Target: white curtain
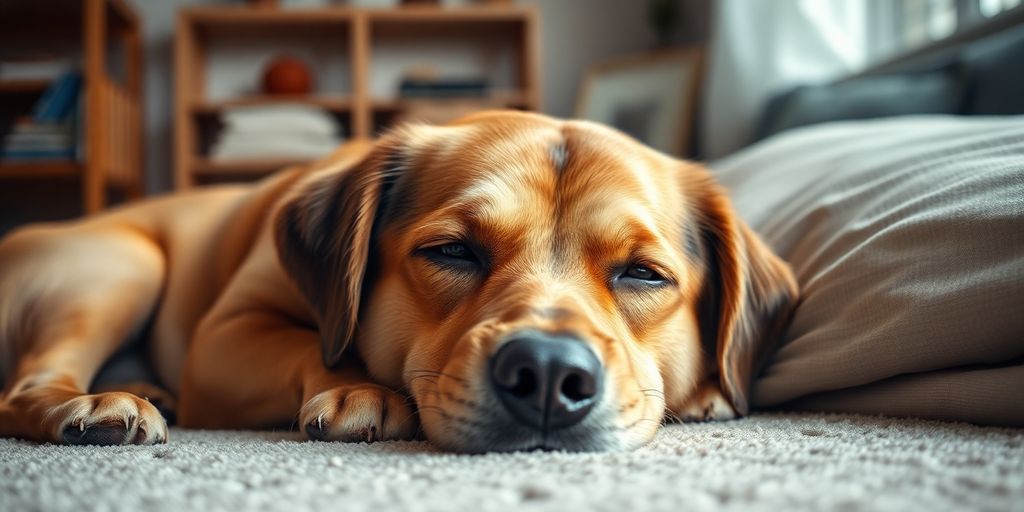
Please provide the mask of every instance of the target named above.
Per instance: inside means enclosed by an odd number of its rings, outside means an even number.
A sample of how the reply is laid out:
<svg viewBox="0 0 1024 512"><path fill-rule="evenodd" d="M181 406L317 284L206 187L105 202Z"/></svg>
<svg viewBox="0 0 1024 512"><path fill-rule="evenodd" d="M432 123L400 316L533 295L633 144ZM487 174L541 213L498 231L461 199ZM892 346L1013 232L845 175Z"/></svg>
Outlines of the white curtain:
<svg viewBox="0 0 1024 512"><path fill-rule="evenodd" d="M875 49L870 38L869 0L717 0L715 7L708 73L706 77L701 131L704 157L709 159L725 156L748 143L767 99L773 95L799 83L823 82L864 68Z"/></svg>

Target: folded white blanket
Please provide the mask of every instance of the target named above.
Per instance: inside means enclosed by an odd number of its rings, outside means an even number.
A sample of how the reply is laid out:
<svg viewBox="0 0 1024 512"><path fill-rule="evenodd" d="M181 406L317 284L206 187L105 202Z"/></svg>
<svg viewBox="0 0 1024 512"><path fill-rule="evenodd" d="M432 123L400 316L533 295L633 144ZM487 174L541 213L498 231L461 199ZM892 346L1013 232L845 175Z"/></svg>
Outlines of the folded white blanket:
<svg viewBox="0 0 1024 512"><path fill-rule="evenodd" d="M226 111L222 118L224 128L211 149L210 158L217 161L258 158L318 158L330 153L342 142L340 126L331 115L317 108L299 104L276 104L238 107Z"/></svg>
<svg viewBox="0 0 1024 512"><path fill-rule="evenodd" d="M324 156L334 150L342 141L338 138L320 135L313 136L295 132L285 133L224 133L211 149L211 159L216 160L223 160L265 157L298 158L316 158Z"/></svg>
<svg viewBox="0 0 1024 512"><path fill-rule="evenodd" d="M337 136L341 134L336 120L328 113L318 108L302 104L282 103L281 104L246 106L234 107L224 112L222 118L226 132L257 132L261 133L270 131L279 133L292 132L299 132L314 135Z"/></svg>

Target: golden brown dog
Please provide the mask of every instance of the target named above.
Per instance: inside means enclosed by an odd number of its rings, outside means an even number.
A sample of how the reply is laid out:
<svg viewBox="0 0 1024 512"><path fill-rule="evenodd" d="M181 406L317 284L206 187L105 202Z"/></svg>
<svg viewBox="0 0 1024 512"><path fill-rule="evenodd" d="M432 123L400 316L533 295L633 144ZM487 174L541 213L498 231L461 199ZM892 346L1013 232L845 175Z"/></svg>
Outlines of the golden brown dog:
<svg viewBox="0 0 1024 512"><path fill-rule="evenodd" d="M735 216L724 193L700 166L666 157L607 127L522 113L494 112L474 115L444 127L407 126L374 143L352 143L312 167L284 171L255 185L216 187L150 200L79 221L27 227L0 243L0 362L5 387L0 402L0 435L60 443L143 444L167 441L166 423L151 403L133 392L89 390L98 369L130 338L143 337L162 385L179 399L178 421L185 427L250 428L297 424L313 439L353 441L411 438L421 429L429 440L449 450L480 451L544 448L574 450L628 449L649 441L664 418L721 419L747 413L750 383L787 319L797 291L789 269Z"/></svg>

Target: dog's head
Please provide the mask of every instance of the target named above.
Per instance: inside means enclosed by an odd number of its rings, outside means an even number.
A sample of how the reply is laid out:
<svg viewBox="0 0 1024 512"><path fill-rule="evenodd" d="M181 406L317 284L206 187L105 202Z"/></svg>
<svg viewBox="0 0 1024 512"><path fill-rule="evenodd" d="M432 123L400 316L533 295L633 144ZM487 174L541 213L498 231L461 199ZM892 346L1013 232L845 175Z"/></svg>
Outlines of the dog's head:
<svg viewBox="0 0 1024 512"><path fill-rule="evenodd" d="M536 448L591 450L634 448L650 439L667 413L680 406L704 379L716 375L736 411L747 412L750 381L786 318L797 290L790 272L735 215L725 195L700 166L667 157L615 131L595 124L513 112L491 112L471 116L444 127L406 126L384 136L362 162L316 171L284 206L277 219L277 243L282 262L319 316L325 364L336 365L348 350L356 350L375 380L412 394L428 439L441 446L460 451L498 451Z"/></svg>

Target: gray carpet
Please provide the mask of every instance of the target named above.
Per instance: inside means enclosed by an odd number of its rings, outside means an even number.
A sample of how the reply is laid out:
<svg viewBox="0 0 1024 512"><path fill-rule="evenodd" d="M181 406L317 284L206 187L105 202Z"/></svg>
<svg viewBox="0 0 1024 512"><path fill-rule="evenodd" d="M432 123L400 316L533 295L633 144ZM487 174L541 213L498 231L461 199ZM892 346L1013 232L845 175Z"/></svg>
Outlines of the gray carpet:
<svg viewBox="0 0 1024 512"><path fill-rule="evenodd" d="M775 512L799 510L1024 510L1024 430L858 416L770 414L732 422L665 427L652 444L634 452L603 454L529 453L466 456L438 453L425 443L346 444L305 442L296 433L172 431L170 444L152 447L65 447L0 439L0 510L177 510L337 510L346 512L400 510L474 511L507 510L666 511L717 510L769 510Z"/></svg>

